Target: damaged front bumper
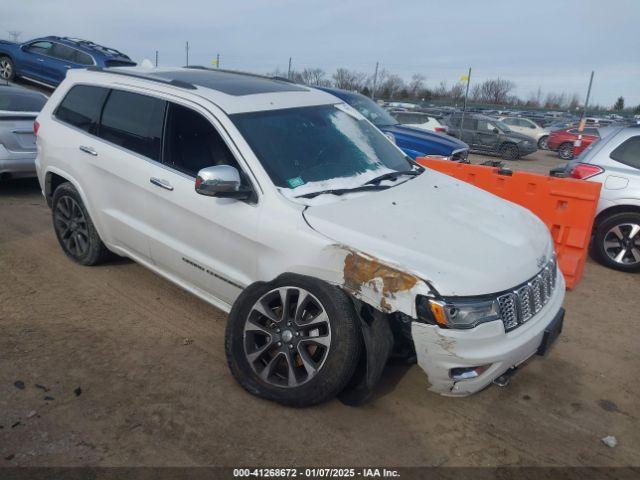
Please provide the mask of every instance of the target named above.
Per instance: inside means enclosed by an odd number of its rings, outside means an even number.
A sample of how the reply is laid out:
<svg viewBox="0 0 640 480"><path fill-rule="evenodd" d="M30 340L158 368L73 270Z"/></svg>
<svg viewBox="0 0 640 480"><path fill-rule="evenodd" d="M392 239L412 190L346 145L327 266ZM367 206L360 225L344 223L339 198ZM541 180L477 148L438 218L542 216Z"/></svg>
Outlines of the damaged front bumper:
<svg viewBox="0 0 640 480"><path fill-rule="evenodd" d="M510 369L522 363L537 352L543 340L545 331L561 309L565 293L565 283L562 275L558 275L558 281L553 294L546 305L532 319L506 334L502 321L487 322L469 330L445 329L438 326L414 321L411 328L418 363L427 375L431 391L449 396L466 396L480 391ZM482 373L475 377L462 380L454 380L451 375L452 369L466 369L481 366Z"/></svg>

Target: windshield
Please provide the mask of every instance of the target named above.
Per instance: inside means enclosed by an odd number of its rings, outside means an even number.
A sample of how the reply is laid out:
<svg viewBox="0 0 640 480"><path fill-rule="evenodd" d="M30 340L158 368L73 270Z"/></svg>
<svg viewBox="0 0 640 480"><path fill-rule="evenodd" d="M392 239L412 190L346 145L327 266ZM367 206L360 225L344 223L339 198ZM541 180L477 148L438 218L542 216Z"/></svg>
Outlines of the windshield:
<svg viewBox="0 0 640 480"><path fill-rule="evenodd" d="M258 158L276 186L291 189L315 182L322 182L330 179L354 177L367 173L371 177L390 171L405 171L413 168L403 154L378 130L347 105L339 104L236 114L230 117Z"/></svg>
<svg viewBox="0 0 640 480"><path fill-rule="evenodd" d="M0 91L0 110L4 111L21 112L39 112L47 101L47 97L38 93L28 93L4 92Z"/></svg>
<svg viewBox="0 0 640 480"><path fill-rule="evenodd" d="M381 127L396 125L399 123L393 116L371 99L361 94L349 94L345 101L357 110L376 126Z"/></svg>

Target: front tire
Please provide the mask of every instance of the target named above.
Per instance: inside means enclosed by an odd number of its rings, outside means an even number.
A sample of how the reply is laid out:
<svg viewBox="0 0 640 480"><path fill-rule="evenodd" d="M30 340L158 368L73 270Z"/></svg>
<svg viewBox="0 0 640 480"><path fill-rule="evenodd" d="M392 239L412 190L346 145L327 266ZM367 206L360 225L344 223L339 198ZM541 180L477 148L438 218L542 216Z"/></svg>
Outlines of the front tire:
<svg viewBox="0 0 640 480"><path fill-rule="evenodd" d="M548 136L542 136L538 141L538 149L543 150L547 150L548 148Z"/></svg>
<svg viewBox="0 0 640 480"><path fill-rule="evenodd" d="M0 78L7 81L12 81L15 77L15 70L14 65L12 61L9 57L5 56L0 56Z"/></svg>
<svg viewBox="0 0 640 480"><path fill-rule="evenodd" d="M59 242L66 255L77 263L88 266L100 264L109 257L109 251L101 240L79 194L71 183L66 182L57 187L52 197L52 213L54 229Z"/></svg>
<svg viewBox="0 0 640 480"><path fill-rule="evenodd" d="M252 284L238 297L230 313L226 330L225 345L227 360L232 373L241 386L256 396L291 406L304 407L324 402L334 397L344 389L353 375L360 355L361 343L358 319L352 303L347 294L338 288L311 277L285 273L272 282Z"/></svg>
<svg viewBox="0 0 640 480"><path fill-rule="evenodd" d="M573 157L573 143L569 142L564 142L566 143L561 144L558 149L558 156L564 160L571 160Z"/></svg>
<svg viewBox="0 0 640 480"><path fill-rule="evenodd" d="M514 144L509 143L501 146L500 153L501 157L505 160L515 160L519 158L519 151L518 147Z"/></svg>
<svg viewBox="0 0 640 480"><path fill-rule="evenodd" d="M607 267L626 272L633 272L640 271L640 212L622 212L607 217L598 224L592 247L593 255L596 260Z"/></svg>

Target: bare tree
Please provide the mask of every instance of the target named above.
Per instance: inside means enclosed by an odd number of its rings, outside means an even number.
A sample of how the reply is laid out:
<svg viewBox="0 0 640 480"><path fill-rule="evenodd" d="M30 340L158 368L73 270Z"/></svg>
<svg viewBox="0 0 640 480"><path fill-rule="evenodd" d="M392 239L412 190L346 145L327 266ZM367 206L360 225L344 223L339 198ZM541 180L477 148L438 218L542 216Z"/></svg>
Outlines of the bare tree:
<svg viewBox="0 0 640 480"><path fill-rule="evenodd" d="M320 68L305 68L300 74L303 83L308 85L327 86L331 83L329 79L325 78L326 74L324 70Z"/></svg>
<svg viewBox="0 0 640 480"><path fill-rule="evenodd" d="M367 80L367 75L363 73L354 71L344 68L338 68L333 75L333 83L336 88L339 88L352 91L361 91L366 84Z"/></svg>
<svg viewBox="0 0 640 480"><path fill-rule="evenodd" d="M391 73L383 69L379 76L380 80L378 84L377 90L381 92L381 96L388 99L391 99L398 95L399 92L405 88L405 84L403 79L399 76Z"/></svg>
<svg viewBox="0 0 640 480"><path fill-rule="evenodd" d="M424 92L426 77L421 74L415 74L411 76L411 80L408 85L407 88L409 95L414 98L418 98L423 90Z"/></svg>
<svg viewBox="0 0 640 480"><path fill-rule="evenodd" d="M511 91L515 89L515 82L499 78L485 80L484 82L475 85L472 91L472 98L476 101L491 104L509 104Z"/></svg>
<svg viewBox="0 0 640 480"><path fill-rule="evenodd" d="M613 106L613 110L620 111L624 109L625 101L624 102L624 97L620 96L616 101L614 105Z"/></svg>

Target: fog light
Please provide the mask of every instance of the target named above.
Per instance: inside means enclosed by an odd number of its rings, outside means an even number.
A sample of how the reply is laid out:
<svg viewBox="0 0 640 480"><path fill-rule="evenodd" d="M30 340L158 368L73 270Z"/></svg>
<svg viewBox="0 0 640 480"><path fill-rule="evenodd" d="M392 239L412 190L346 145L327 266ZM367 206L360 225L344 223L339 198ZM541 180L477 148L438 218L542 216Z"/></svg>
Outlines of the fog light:
<svg viewBox="0 0 640 480"><path fill-rule="evenodd" d="M450 370L450 377L454 380L463 380L475 378L482 374L490 365L482 365L484 366L468 367L462 367L454 368Z"/></svg>

